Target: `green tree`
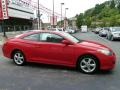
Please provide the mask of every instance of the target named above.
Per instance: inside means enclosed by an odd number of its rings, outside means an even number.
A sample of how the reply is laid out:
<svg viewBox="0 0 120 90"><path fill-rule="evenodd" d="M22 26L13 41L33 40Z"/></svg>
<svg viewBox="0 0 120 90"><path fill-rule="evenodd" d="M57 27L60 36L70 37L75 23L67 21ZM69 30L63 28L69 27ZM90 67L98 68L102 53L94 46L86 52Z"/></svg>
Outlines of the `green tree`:
<svg viewBox="0 0 120 90"><path fill-rule="evenodd" d="M115 8L115 2L116 1L112 0L110 6L110 8Z"/></svg>
<svg viewBox="0 0 120 90"><path fill-rule="evenodd" d="M119 12L120 14L120 4L119 2L117 8Z"/></svg>
<svg viewBox="0 0 120 90"><path fill-rule="evenodd" d="M78 27L79 27L80 29L81 25L85 24L89 26L90 27L103 26L101 27L114 26L120 26L120 0L110 0L108 1L107 1L101 4L97 4L94 8L89 9L83 14L75 15L77 16L77 20L76 22Z"/></svg>
<svg viewBox="0 0 120 90"><path fill-rule="evenodd" d="M110 18L110 26L116 26L116 18L114 16Z"/></svg>
<svg viewBox="0 0 120 90"><path fill-rule="evenodd" d="M83 13L80 13L79 17L78 15L77 17L76 24L79 29L82 25L83 23Z"/></svg>

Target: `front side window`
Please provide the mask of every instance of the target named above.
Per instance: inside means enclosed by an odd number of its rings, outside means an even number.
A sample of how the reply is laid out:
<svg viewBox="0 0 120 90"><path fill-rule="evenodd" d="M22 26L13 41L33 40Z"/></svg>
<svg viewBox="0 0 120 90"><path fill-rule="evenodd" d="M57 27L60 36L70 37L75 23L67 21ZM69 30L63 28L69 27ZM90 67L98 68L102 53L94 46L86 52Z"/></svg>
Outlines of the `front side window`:
<svg viewBox="0 0 120 90"><path fill-rule="evenodd" d="M49 33L41 33L40 36L40 41L45 42L60 43L61 43L61 42L64 38L58 35Z"/></svg>
<svg viewBox="0 0 120 90"><path fill-rule="evenodd" d="M77 38L67 33L63 32L61 32L63 35L71 41L75 43L78 43L82 41L83 40L80 40Z"/></svg>

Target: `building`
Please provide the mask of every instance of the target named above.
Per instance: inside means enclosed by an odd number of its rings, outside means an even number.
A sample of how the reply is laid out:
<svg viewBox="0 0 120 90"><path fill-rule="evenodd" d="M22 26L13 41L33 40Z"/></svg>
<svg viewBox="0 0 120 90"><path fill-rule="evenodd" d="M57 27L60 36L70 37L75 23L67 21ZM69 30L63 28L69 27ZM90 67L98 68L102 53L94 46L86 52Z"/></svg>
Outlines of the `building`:
<svg viewBox="0 0 120 90"><path fill-rule="evenodd" d="M77 18L75 17L71 17L73 18L69 18L69 19L71 23L71 25L70 25L73 29L77 29L76 22Z"/></svg>
<svg viewBox="0 0 120 90"><path fill-rule="evenodd" d="M2 21L0 21L0 31L2 31L1 27L3 26L6 31L15 31L26 30L34 28L31 26L33 26L33 22L35 15L34 16L34 11L30 4L31 2L31 0L7 0L7 4L6 2L8 14L9 18L5 20L4 21L4 26L2 25ZM1 1L3 0L0 0Z"/></svg>

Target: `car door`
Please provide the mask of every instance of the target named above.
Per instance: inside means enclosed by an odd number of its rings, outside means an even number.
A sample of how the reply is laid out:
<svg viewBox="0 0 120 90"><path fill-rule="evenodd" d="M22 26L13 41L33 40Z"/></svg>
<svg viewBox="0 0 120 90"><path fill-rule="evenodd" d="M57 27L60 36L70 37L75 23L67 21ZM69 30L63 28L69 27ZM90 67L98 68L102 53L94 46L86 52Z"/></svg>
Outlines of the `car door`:
<svg viewBox="0 0 120 90"><path fill-rule="evenodd" d="M50 34L48 33L40 33L38 34L32 34L25 37L24 37L22 41L24 44L22 46L26 49L23 50L25 53L29 61L36 62L46 62L51 61L52 58L50 57L52 56L50 51L49 50L50 46L51 48L50 42L49 44L50 38L49 40L50 36L49 38Z"/></svg>
<svg viewBox="0 0 120 90"><path fill-rule="evenodd" d="M23 37L23 38L21 42L22 43L23 43L22 47L20 47L25 49L23 50L26 56L29 61L34 61L38 59L38 57L36 53L37 53L38 46L39 40L39 34L38 34L34 33L36 34L31 34L27 36Z"/></svg>
<svg viewBox="0 0 120 90"><path fill-rule="evenodd" d="M74 57L73 58L74 54L74 49L73 45L68 45L68 46L64 44L61 43L62 39L63 41L64 39L63 37L56 34L50 33L41 33L40 35L40 39L39 46L37 50L37 56L39 56L39 60L41 61L42 59L42 62L50 63L59 64L71 64Z"/></svg>

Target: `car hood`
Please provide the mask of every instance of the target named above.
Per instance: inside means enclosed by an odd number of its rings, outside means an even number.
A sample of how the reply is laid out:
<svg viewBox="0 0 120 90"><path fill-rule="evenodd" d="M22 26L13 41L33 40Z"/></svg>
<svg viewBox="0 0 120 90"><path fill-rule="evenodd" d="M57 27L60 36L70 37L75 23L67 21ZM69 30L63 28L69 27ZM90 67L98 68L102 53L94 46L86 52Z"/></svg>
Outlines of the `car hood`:
<svg viewBox="0 0 120 90"><path fill-rule="evenodd" d="M78 43L79 46L84 47L91 49L96 49L94 50L103 49L108 49L106 50L110 49L109 50L111 49L101 44L95 42L89 41L84 41L80 43Z"/></svg>

